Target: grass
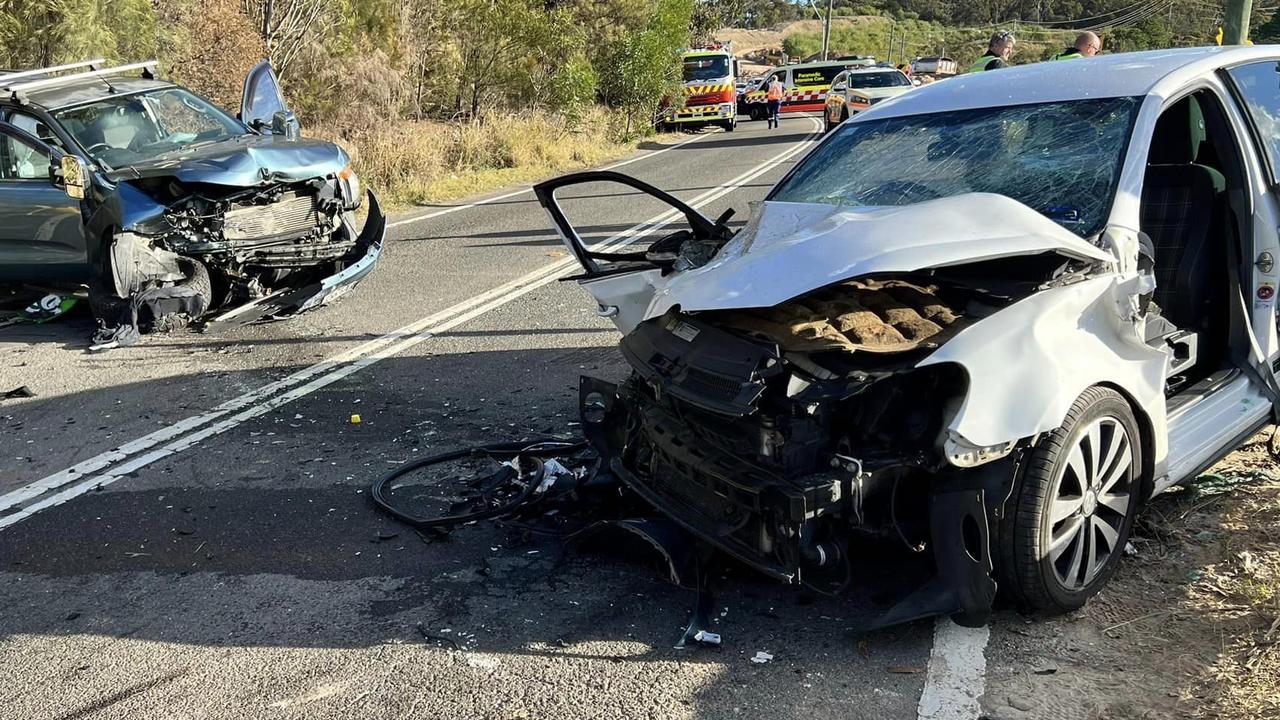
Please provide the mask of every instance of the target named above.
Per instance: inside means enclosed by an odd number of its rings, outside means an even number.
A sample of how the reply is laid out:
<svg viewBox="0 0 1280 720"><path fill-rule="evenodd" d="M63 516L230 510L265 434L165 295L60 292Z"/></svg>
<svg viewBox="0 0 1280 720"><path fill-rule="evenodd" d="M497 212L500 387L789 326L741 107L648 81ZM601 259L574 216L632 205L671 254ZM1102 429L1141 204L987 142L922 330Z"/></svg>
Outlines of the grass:
<svg viewBox="0 0 1280 720"><path fill-rule="evenodd" d="M381 123L352 137L339 138L321 128L309 134L339 142L350 153L358 173L388 207L395 208L451 200L513 184L533 181L566 171L598 165L633 151L636 143L619 141L615 119L602 109L593 109L575 124L558 115L539 112L487 116L483 122L450 123L406 120Z"/></svg>

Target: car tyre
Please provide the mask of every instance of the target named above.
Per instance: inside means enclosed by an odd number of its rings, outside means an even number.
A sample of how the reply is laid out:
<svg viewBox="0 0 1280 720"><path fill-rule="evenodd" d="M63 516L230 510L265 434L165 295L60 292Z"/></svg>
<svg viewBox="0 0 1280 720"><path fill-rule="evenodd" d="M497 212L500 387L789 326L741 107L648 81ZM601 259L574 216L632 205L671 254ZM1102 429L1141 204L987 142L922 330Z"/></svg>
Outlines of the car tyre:
<svg viewBox="0 0 1280 720"><path fill-rule="evenodd" d="M194 259L183 257L178 260L188 278L177 285L188 287L203 295L206 300L206 308L211 307L213 298L212 282L208 271L204 264ZM171 332L185 328L198 318L192 317L184 313L171 313L152 320L152 332Z"/></svg>
<svg viewBox="0 0 1280 720"><path fill-rule="evenodd" d="M1001 586L1014 601L1028 609L1055 614L1079 609L1100 590L1115 572L1128 540L1141 495L1142 477L1141 437L1138 425L1127 399L1108 387L1093 387L1085 391L1072 406L1062 426L1048 434L1029 453L1023 471L1006 506L1006 516L999 529L997 571Z"/></svg>
<svg viewBox="0 0 1280 720"><path fill-rule="evenodd" d="M733 118L722 122L722 126L726 132L733 132L736 128L737 123L736 118Z"/></svg>

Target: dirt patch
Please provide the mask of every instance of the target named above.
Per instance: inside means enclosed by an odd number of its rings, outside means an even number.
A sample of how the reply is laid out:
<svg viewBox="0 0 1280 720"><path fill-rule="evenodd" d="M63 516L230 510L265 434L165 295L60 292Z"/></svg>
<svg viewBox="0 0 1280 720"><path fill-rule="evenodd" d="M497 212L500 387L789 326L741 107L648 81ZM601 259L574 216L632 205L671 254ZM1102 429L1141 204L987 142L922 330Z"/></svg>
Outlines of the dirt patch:
<svg viewBox="0 0 1280 720"><path fill-rule="evenodd" d="M830 286L775 307L745 312L724 313L718 317L725 325L763 336L789 351L818 351L833 350L877 352L901 352L925 345L960 317L937 296L935 288L901 281L874 281L854 280Z"/></svg>
<svg viewBox="0 0 1280 720"><path fill-rule="evenodd" d="M1095 718L1102 720L1155 720L1193 718L1244 720L1280 719L1280 479L1280 469L1266 453L1267 431L1189 485L1155 499L1138 522L1132 543L1134 551L1102 593L1076 614L1054 619L1024 619L1010 612L993 632L987 693L983 703L992 719Z"/></svg>

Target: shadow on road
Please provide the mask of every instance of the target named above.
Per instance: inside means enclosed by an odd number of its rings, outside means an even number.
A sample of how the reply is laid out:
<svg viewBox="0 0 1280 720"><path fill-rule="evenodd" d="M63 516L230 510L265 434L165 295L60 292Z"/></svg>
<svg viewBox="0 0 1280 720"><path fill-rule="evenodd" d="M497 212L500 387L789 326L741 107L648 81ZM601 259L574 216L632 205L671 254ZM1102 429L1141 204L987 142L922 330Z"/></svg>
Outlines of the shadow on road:
<svg viewBox="0 0 1280 720"><path fill-rule="evenodd" d="M169 458L162 458L103 489L72 499L0 532L0 641L52 638L65 649L94 637L145 640L160 644L236 648L371 648L393 643L437 653L480 653L613 663L671 662L724 665L718 681L697 688L694 716L723 717L731 707L750 707L760 717L798 717L803 705L853 702L869 683L910 698L919 693L919 677L885 674L886 665L921 665L928 646L929 624L916 624L871 634L859 645L844 632L860 610L848 601L807 595L740 571L730 570L715 609L723 647L680 652L671 648L689 617L694 594L666 583L644 558L617 557L606 540L570 553L557 542L491 523L463 527L441 542L421 535L376 511L365 496L369 483L396 464L426 453L531 435L573 432L576 377L582 372L616 378L624 372L611 343L608 347L472 353L391 359ZM745 661L759 649L774 654L774 663L763 667ZM34 403L6 411L16 420L37 409ZM98 393L146 392L144 387L114 387ZM53 401L72 408L88 398L68 397ZM364 416L359 426L348 422L352 411Z"/></svg>

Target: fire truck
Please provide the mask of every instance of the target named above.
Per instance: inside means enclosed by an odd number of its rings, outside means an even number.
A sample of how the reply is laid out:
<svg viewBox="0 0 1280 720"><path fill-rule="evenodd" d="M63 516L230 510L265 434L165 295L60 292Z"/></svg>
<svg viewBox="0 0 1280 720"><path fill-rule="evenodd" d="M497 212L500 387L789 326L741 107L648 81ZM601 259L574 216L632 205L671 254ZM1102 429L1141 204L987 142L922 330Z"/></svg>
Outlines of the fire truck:
<svg viewBox="0 0 1280 720"><path fill-rule="evenodd" d="M727 131L734 131L737 121L737 93L735 84L738 73L738 63L729 43L715 43L686 51L682 56L683 102L668 102L663 111L660 126L687 125L719 125Z"/></svg>

